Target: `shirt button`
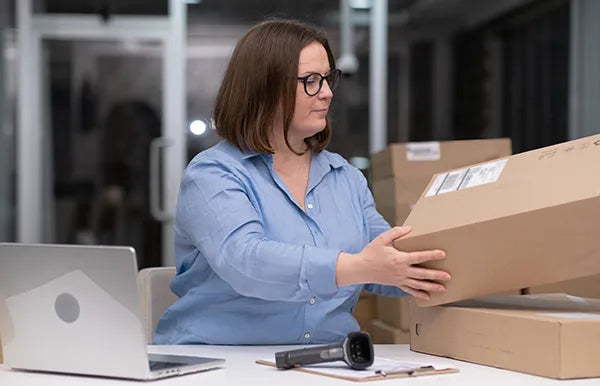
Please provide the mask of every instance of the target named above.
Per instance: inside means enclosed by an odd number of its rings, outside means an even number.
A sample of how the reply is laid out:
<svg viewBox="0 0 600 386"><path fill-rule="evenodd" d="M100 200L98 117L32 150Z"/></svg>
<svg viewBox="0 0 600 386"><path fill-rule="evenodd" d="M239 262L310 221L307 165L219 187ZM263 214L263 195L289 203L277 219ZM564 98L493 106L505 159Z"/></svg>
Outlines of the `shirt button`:
<svg viewBox="0 0 600 386"><path fill-rule="evenodd" d="M313 204L308 204L307 207L309 209L313 209Z"/></svg>
<svg viewBox="0 0 600 386"><path fill-rule="evenodd" d="M310 298L309 302L311 305L315 304L316 300L315 297L311 297L313 298Z"/></svg>
<svg viewBox="0 0 600 386"><path fill-rule="evenodd" d="M304 334L304 338L309 339L311 336L312 335L308 332Z"/></svg>

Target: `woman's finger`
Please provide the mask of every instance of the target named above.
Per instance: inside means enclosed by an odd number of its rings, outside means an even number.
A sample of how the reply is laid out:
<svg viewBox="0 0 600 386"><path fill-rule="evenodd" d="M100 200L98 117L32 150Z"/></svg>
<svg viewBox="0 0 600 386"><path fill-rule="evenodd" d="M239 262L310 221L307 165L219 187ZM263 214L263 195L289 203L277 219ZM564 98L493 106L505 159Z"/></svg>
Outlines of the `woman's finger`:
<svg viewBox="0 0 600 386"><path fill-rule="evenodd" d="M421 280L437 280L446 281L450 280L450 276L447 272L443 271L417 267L410 267L408 271L408 277Z"/></svg>
<svg viewBox="0 0 600 386"><path fill-rule="evenodd" d="M401 227L397 226L392 228L387 231L382 233L375 238L372 243L379 245L391 245L393 241L404 236L410 232L411 228L407 226L408 227Z"/></svg>
<svg viewBox="0 0 600 386"><path fill-rule="evenodd" d="M412 288L422 290L428 292L441 292L445 291L445 287L441 284L425 280L418 280L408 278L410 279L405 280L403 284L408 286Z"/></svg>
<svg viewBox="0 0 600 386"><path fill-rule="evenodd" d="M446 256L445 252L441 250L428 250L426 251L422 251L408 252L408 260L409 264L418 264L429 261L434 260L439 260L445 258Z"/></svg>
<svg viewBox="0 0 600 386"><path fill-rule="evenodd" d="M430 296L427 292L420 290L415 289L404 285L398 287L410 295L414 296L413 297L425 300L430 300Z"/></svg>

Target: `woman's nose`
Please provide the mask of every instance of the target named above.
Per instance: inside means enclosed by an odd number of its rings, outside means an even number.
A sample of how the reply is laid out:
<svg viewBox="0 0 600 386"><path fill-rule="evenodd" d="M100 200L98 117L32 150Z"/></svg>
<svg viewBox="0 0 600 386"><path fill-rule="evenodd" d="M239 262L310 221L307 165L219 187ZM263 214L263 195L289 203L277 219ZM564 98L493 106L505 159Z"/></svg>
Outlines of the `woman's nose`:
<svg viewBox="0 0 600 386"><path fill-rule="evenodd" d="M325 79L321 88L321 89L318 94L318 97L321 99L332 98L333 94L333 92L330 87L327 81Z"/></svg>

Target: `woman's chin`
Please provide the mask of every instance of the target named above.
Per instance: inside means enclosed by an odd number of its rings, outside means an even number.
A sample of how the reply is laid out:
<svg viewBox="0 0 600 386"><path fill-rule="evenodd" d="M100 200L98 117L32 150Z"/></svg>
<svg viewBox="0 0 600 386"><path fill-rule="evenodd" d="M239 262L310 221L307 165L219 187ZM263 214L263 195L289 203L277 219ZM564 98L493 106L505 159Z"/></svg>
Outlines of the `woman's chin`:
<svg viewBox="0 0 600 386"><path fill-rule="evenodd" d="M310 126L317 132L318 132L322 130L326 127L326 122L327 124L326 118L321 119L317 120Z"/></svg>
<svg viewBox="0 0 600 386"><path fill-rule="evenodd" d="M303 138L308 138L324 130L326 126L326 120L319 120L317 121L313 121L305 125L300 129L296 132L303 134L301 134Z"/></svg>

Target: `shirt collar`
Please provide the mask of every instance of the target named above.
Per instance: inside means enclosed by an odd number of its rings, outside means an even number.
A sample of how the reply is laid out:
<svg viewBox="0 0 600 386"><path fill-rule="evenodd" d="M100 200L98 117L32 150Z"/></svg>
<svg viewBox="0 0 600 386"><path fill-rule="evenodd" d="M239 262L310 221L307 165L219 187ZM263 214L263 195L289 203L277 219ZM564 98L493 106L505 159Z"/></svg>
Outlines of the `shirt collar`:
<svg viewBox="0 0 600 386"><path fill-rule="evenodd" d="M241 159L244 160L258 156L262 155L261 154L253 151L247 150L249 151L242 151L242 155Z"/></svg>
<svg viewBox="0 0 600 386"><path fill-rule="evenodd" d="M335 169L343 166L345 162L342 158L324 150L320 152L313 152L312 156L313 162L317 164L321 168L326 169L330 168ZM273 158L272 154L268 153L258 153L254 151L248 150L242 152L242 160L245 160L259 156L261 156L268 161L272 162Z"/></svg>
<svg viewBox="0 0 600 386"><path fill-rule="evenodd" d="M345 162L344 162L343 158L337 155L336 155L324 150L320 152L313 152L313 158L321 167L325 168L329 167L335 169L343 166Z"/></svg>

